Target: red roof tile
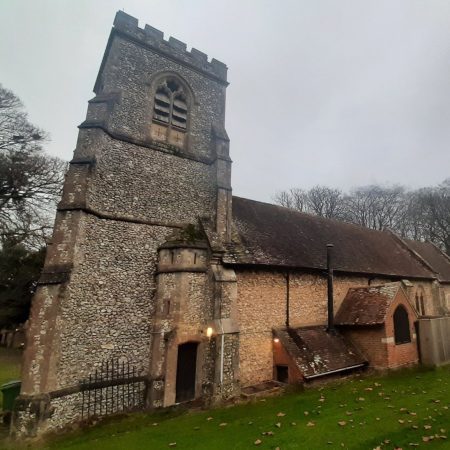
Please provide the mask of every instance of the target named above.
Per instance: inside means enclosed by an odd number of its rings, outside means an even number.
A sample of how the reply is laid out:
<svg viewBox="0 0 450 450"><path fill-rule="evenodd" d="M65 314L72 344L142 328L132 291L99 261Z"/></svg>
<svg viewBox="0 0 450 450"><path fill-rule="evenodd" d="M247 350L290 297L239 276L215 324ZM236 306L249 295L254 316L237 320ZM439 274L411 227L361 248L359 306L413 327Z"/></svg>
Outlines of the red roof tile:
<svg viewBox="0 0 450 450"><path fill-rule="evenodd" d="M358 326L381 325L385 322L388 309L401 287L399 282L395 283L389 283L379 286L372 286L356 288L350 288L347 293L335 318L335 325L341 325Z"/></svg>
<svg viewBox="0 0 450 450"><path fill-rule="evenodd" d="M355 369L366 364L366 360L351 342L348 341L337 331L328 334L324 326L283 329L275 330L274 333L279 338L285 349L294 361L301 372L305 379L328 375L334 372Z"/></svg>

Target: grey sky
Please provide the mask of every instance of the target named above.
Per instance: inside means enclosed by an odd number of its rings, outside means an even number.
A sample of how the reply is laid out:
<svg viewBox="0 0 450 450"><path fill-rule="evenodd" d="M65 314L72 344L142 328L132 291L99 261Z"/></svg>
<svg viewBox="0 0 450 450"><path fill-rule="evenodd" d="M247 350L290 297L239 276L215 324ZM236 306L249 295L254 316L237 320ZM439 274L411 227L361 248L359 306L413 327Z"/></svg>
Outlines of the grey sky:
<svg viewBox="0 0 450 450"><path fill-rule="evenodd" d="M414 187L438 183L450 176L450 0L297 0L293 1L229 0L222 2L207 0L0 0L0 82L22 98L33 122L50 132L52 139L47 148L50 152L68 160L76 144L77 126L83 120L115 13L119 8L140 19L140 27L147 23L187 43L228 64L230 83L227 100L227 129L231 139L234 194L267 201L277 190L325 184L343 188L370 183L399 183Z"/></svg>

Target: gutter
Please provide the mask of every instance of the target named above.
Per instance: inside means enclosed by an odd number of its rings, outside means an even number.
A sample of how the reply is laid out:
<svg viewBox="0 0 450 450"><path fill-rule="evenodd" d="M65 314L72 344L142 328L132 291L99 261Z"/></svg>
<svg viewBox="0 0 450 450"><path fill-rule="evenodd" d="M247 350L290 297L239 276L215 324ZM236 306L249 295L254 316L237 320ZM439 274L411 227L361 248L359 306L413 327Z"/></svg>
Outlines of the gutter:
<svg viewBox="0 0 450 450"><path fill-rule="evenodd" d="M313 379L332 374L354 369L365 367L368 363L361 363L363 364L358 364L356 365L343 368L330 371L322 373L309 376L304 376L305 380L309 381L309 380Z"/></svg>

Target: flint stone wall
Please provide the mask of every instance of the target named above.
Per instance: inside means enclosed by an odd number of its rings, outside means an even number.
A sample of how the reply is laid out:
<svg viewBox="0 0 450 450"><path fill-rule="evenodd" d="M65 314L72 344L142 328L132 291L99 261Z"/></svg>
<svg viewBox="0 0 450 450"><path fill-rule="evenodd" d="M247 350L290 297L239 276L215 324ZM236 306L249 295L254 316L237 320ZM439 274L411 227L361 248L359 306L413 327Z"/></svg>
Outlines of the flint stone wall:
<svg viewBox="0 0 450 450"><path fill-rule="evenodd" d="M175 73L187 82L193 93L189 115L189 146L196 155L203 157L211 157L212 123L224 124L225 110L225 92L226 86L206 77L200 73L185 66L175 61L164 58L150 49L139 46L117 34L112 43L101 77L102 92L121 92L120 103L115 104L108 120L110 130L144 141L150 141L150 127L152 115L155 87L153 83L158 76L165 73Z"/></svg>
<svg viewBox="0 0 450 450"><path fill-rule="evenodd" d="M144 220L175 224L196 223L199 216L211 216L215 206L216 190L214 167L206 164L113 139L103 133L95 153L96 162L88 189L87 200L88 207L101 212L129 217L135 220Z"/></svg>
<svg viewBox="0 0 450 450"><path fill-rule="evenodd" d="M153 275L157 262L157 248L160 243L165 241L173 230L165 227L158 227L98 219L87 214L84 219L84 236L79 244L81 257L72 274L64 303L60 307L60 337L58 341L61 349L58 366L58 388L69 386L87 375L103 361L126 356L129 362L141 372L146 372L149 367L152 319L155 309L154 301L155 281Z"/></svg>

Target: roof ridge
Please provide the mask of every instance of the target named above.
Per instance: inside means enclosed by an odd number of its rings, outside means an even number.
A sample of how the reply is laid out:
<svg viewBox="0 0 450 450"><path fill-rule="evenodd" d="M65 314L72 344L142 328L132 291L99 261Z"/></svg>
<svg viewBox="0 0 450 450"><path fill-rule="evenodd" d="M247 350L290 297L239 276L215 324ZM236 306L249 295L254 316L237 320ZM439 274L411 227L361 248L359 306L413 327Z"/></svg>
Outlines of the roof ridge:
<svg viewBox="0 0 450 450"><path fill-rule="evenodd" d="M285 210L291 213L326 222L330 222L337 223L341 225L366 231L372 233L378 234L380 233L385 234L389 234L390 230L377 230L370 228L357 224L334 218L329 218L310 213L299 211L295 209L284 206L252 199L247 198L234 195L231 197L246 201L247 201Z"/></svg>
<svg viewBox="0 0 450 450"><path fill-rule="evenodd" d="M439 278L439 272L436 271L420 254L410 247L406 241L395 233L393 231L389 230L389 231L396 240L402 245L415 257L416 257L418 261L433 273L437 276L435 278ZM417 241L420 242L422 241Z"/></svg>
<svg viewBox="0 0 450 450"><path fill-rule="evenodd" d="M432 245L442 256L450 262L450 256L445 252L438 246L434 243L430 241L427 240L426 243L428 243Z"/></svg>
<svg viewBox="0 0 450 450"><path fill-rule="evenodd" d="M392 282L387 282L383 283L370 285L364 286L357 286L351 287L347 290L367 289L380 288L390 285L394 285L401 286L399 285L403 282L399 281L390 281Z"/></svg>

